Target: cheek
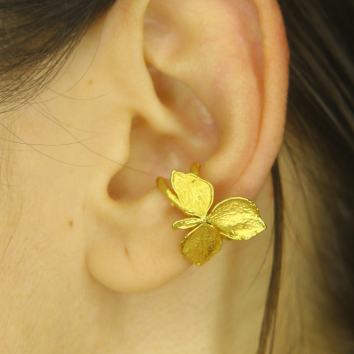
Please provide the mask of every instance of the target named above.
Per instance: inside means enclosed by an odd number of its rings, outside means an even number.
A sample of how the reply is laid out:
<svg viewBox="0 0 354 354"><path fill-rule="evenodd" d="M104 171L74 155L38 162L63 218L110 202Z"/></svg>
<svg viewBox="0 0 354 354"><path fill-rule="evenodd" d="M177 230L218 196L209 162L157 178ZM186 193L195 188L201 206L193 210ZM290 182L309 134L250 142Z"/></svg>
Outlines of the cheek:
<svg viewBox="0 0 354 354"><path fill-rule="evenodd" d="M11 132L5 129L1 133L3 151L7 155L1 166L2 178L0 182L10 184L7 190L2 189L0 204L1 211L0 220L1 233L0 242L0 314L0 328L10 328L21 324L23 337L33 338L51 328L47 341L63 338L69 331L76 332L78 328L85 329L85 324L76 322L90 315L91 299L86 294L88 275L84 267L85 235L83 231L83 215L89 182L96 171L95 166L104 164L99 156L104 137L108 142L113 139L107 132L108 127L103 125L101 131L87 120L75 119L75 111L71 116L65 115L60 104L56 112L54 105L51 110L53 114L60 112L61 121L32 108L20 113L10 121L6 120L6 126ZM4 324L1 318L9 318L11 323ZM80 297L80 302L72 301ZM91 145L85 144L85 138Z"/></svg>
<svg viewBox="0 0 354 354"><path fill-rule="evenodd" d="M128 123L130 119L125 112L118 110L114 116L105 113L105 105L102 105L101 115L92 114L99 111L102 102L94 101L82 104L61 98L31 107L10 116L2 122L6 127L0 134L2 140L3 158L1 168L2 178L1 182L12 185L1 195L1 210L7 210L0 217L0 224L7 236L0 239L1 256L7 249L8 255L4 264L9 268L3 273L19 280L19 286L32 287L52 283L52 278L47 274L52 274L58 280L47 288L66 287L64 283L73 278L82 278L83 272L85 235L83 229L85 204L92 179L98 177L97 167L107 166L114 171L118 166L110 161L123 161L127 153L126 143L129 139L130 127ZM102 193L105 187L102 183ZM75 259L75 266L71 261Z"/></svg>
<svg viewBox="0 0 354 354"><path fill-rule="evenodd" d="M130 123L131 119L129 112L112 104L112 95L108 98L110 102L105 102L106 98L91 100L71 100L65 97L56 95L48 91L37 99L37 103L15 114L12 119L6 122L7 127L1 134L1 138L13 141L8 144L10 159L8 166L11 171L11 184L15 185L22 198L21 202L31 206L29 214L39 214L39 210L43 208L42 213L47 214L53 210L53 215L47 218L42 214L41 225L48 219L52 222L65 214L65 223L81 210L90 181L97 176L97 166L108 165L113 172L126 161L129 150Z"/></svg>
<svg viewBox="0 0 354 354"><path fill-rule="evenodd" d="M130 111L115 104L116 95L94 100L71 100L61 96L54 98L47 91L41 99L42 103L36 104L24 110L8 129L11 131L10 136L16 135L14 140L31 152L36 152L50 160L56 160L60 163L81 167L89 167L102 162L107 158L121 163L127 153L127 144L129 140L131 117ZM38 156L33 156L32 160L36 161ZM14 144L15 149L18 144Z"/></svg>

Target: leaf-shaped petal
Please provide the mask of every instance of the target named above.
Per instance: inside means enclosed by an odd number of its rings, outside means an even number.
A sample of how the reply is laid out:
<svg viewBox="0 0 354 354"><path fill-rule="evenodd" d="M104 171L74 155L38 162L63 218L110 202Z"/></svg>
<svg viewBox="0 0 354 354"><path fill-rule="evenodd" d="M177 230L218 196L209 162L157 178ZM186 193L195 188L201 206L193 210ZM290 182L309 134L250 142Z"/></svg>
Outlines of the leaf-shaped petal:
<svg viewBox="0 0 354 354"><path fill-rule="evenodd" d="M202 265L213 257L221 249L223 240L220 234L216 228L212 226L205 223L203 223L192 231L182 240L181 245L181 251L185 258L189 261L197 265Z"/></svg>
<svg viewBox="0 0 354 354"><path fill-rule="evenodd" d="M239 198L230 198L219 203L214 208L206 220L219 229L221 234L226 237L235 240L247 240L266 229L266 225L259 215L259 211L256 205L251 201L245 198Z"/></svg>
<svg viewBox="0 0 354 354"><path fill-rule="evenodd" d="M184 212L189 215L197 216L204 218L207 214L207 213L213 202L214 193L213 186L208 182L204 180L192 173L185 174L174 170L172 171L171 182L174 190L178 198L179 203L178 207Z"/></svg>
<svg viewBox="0 0 354 354"><path fill-rule="evenodd" d="M180 220L173 223L172 227L174 230L179 228L180 229L186 229L198 226L202 221L200 218L188 218L186 219Z"/></svg>

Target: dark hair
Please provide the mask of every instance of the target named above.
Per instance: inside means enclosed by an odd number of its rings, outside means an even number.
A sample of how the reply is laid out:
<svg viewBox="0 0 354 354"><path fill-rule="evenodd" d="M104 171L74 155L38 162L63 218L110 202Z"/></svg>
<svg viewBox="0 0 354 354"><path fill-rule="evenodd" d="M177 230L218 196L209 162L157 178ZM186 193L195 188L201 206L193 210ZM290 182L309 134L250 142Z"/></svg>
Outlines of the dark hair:
<svg viewBox="0 0 354 354"><path fill-rule="evenodd" d="M280 2L285 22L291 52L290 71L290 81L287 122L285 140L285 147L295 166L306 174L308 183L324 209L325 215L322 216L321 225L316 225L313 230L322 278L325 282L325 291L330 300L331 308L326 310L332 326L338 328L342 335L336 349L343 353L354 353L354 214L354 103L352 94L354 90L354 54L352 46L354 2L349 0L285 0Z"/></svg>
<svg viewBox="0 0 354 354"><path fill-rule="evenodd" d="M350 336L354 335L354 220L353 216L354 200L354 109L351 94L354 90L354 54L351 47L353 31L354 2L349 0L281 0L280 4L284 18L291 52L288 115L284 146L291 159L296 170L304 172L314 193L325 206L324 224L328 225L327 231L322 234L317 246L322 275L325 280L326 292L331 299L331 313L332 323ZM3 111L13 109L25 103L49 81L78 43L88 27L112 5L115 0L0 0L0 103ZM258 354L272 352L279 292L282 251L283 205L281 181L277 160L272 170L275 199L275 224L273 265L260 339ZM354 353L354 339L346 347L347 352ZM322 232L322 228L314 230L314 234Z"/></svg>

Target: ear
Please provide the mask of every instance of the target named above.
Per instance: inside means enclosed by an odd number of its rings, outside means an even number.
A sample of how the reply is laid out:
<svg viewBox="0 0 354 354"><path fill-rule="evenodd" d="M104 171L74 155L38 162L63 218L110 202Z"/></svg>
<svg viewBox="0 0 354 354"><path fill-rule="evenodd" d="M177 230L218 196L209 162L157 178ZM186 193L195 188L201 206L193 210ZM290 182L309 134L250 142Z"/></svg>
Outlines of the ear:
<svg viewBox="0 0 354 354"><path fill-rule="evenodd" d="M105 86L112 86L116 92L111 104L124 119L125 128L113 130L116 135L116 142L108 142L104 150L108 160L121 162L127 166L112 164L100 165L99 172L92 175L92 183L86 207L87 243L86 256L88 271L100 283L116 291L129 292L147 291L162 286L187 270L191 266L180 253L180 242L186 232L171 230L172 222L186 217L169 203L155 185L156 176L168 177L172 168L186 172L193 161L203 163L199 174L215 186L215 203L226 197L239 196L255 199L265 182L281 146L285 119L288 78L288 48L281 14L276 0L209 0L169 0L120 0L107 12L101 34L101 43L95 59L96 73ZM118 149L124 152L124 159L117 159ZM113 114L111 119L123 119Z"/></svg>

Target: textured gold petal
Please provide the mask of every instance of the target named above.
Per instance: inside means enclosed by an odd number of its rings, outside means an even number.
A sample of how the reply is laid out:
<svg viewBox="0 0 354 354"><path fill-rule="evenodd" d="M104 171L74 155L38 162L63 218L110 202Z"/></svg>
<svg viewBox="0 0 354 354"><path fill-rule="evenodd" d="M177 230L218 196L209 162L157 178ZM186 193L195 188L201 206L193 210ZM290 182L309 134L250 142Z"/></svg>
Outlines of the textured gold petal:
<svg viewBox="0 0 354 354"><path fill-rule="evenodd" d="M221 236L217 229L212 226L205 223L203 223L192 231L182 240L181 245L181 251L185 258L189 261L197 265L202 265L212 258L216 253L220 251L223 241Z"/></svg>
<svg viewBox="0 0 354 354"><path fill-rule="evenodd" d="M214 193L213 186L208 182L191 173L186 174L172 170L171 182L174 190L178 198L178 207L184 212L189 215L197 216L204 218L207 214L207 213L213 202Z"/></svg>
<svg viewBox="0 0 354 354"><path fill-rule="evenodd" d="M189 219L185 219L177 221L173 223L172 227L174 230L179 228L180 229L186 229L198 226L202 221L200 218L187 218Z"/></svg>
<svg viewBox="0 0 354 354"><path fill-rule="evenodd" d="M251 201L245 198L237 197L239 198L229 198L216 205L210 214L207 219L211 224L218 228L221 234L226 237L235 240L247 240L266 229L266 225L259 215L259 211L256 205Z"/></svg>

